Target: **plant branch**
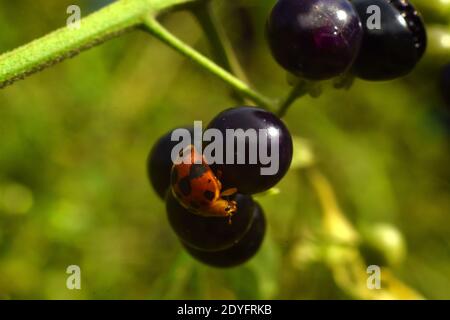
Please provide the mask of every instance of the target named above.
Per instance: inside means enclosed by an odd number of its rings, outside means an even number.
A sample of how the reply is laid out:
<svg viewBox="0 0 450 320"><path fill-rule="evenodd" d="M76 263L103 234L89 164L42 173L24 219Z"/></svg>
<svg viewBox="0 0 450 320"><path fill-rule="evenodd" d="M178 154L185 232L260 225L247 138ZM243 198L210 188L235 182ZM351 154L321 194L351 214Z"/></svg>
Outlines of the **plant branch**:
<svg viewBox="0 0 450 320"><path fill-rule="evenodd" d="M66 27L61 28L45 36L0 56L0 89L31 74L35 73L66 59L72 57L85 50L123 33L142 23L145 17L149 15L154 15L170 7L193 2L199 0L120 0L92 14L81 20L81 28L73 29Z"/></svg>
<svg viewBox="0 0 450 320"><path fill-rule="evenodd" d="M287 96L284 100L282 100L278 108L277 115L280 117L284 117L290 106L298 99L308 94L312 96L312 97L316 97L320 96L321 92L321 86L319 82L315 81L306 80L300 79L296 79L296 83Z"/></svg>
<svg viewBox="0 0 450 320"><path fill-rule="evenodd" d="M306 95L308 92L309 85L306 81L300 80L291 90L284 100L282 100L282 101L277 112L277 114L280 118L285 116L289 108L296 100L302 96Z"/></svg>
<svg viewBox="0 0 450 320"><path fill-rule="evenodd" d="M156 21L157 14L172 7L191 4L206 0L120 0L82 19L80 28L72 28L64 27L14 50L0 56L0 89L27 76L51 66L68 58L72 57L85 50L139 26L143 26L158 38L176 50L197 63L226 82L237 92L242 96L250 99L262 107L270 109L272 102L264 96L252 89L244 82L179 40Z"/></svg>
<svg viewBox="0 0 450 320"><path fill-rule="evenodd" d="M172 34L166 29L152 16L148 16L144 23L147 31L181 54L188 58L221 79L241 95L250 99L256 103L261 107L268 109L272 109L272 101L263 95L249 87L246 83L242 81L209 59L188 45L183 42Z"/></svg>

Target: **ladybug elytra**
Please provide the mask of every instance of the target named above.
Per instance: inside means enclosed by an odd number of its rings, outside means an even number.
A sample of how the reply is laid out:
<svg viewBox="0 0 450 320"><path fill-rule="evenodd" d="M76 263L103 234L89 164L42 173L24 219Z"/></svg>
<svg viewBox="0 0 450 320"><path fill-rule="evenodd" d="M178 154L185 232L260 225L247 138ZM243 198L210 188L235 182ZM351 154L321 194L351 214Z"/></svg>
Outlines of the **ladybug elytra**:
<svg viewBox="0 0 450 320"><path fill-rule="evenodd" d="M230 217L237 212L237 203L233 200L229 200L224 198L232 195L238 192L236 188L227 189L221 193L222 185L207 163L202 155L198 153L193 145L188 145L180 154L178 161L173 165L171 175L171 185L172 193L182 206L193 213L204 216L215 217Z"/></svg>

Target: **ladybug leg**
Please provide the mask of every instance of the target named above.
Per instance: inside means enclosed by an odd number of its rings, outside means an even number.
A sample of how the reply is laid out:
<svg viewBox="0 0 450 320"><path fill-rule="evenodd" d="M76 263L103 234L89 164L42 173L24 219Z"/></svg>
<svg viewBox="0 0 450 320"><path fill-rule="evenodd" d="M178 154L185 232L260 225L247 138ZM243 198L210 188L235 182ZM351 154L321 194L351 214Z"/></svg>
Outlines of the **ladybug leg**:
<svg viewBox="0 0 450 320"><path fill-rule="evenodd" d="M221 192L221 196L224 197L230 196L238 192L237 188L230 188Z"/></svg>
<svg viewBox="0 0 450 320"><path fill-rule="evenodd" d="M227 214L228 216L228 222L231 226L232 222L232 216L236 213L237 209L237 202L233 200L229 202L229 208L231 208L231 210L229 210Z"/></svg>

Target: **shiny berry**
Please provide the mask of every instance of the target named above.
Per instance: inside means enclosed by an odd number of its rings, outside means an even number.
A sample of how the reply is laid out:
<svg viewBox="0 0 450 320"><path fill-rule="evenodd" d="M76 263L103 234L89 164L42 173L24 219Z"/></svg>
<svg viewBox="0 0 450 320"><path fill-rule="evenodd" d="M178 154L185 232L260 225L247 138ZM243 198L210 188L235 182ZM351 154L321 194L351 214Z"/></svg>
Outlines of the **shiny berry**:
<svg viewBox="0 0 450 320"><path fill-rule="evenodd" d="M224 143L220 146L223 154L224 163L214 163L210 165L222 183L224 189L237 188L238 193L252 194L268 190L280 181L288 170L292 159L293 147L291 135L282 121L272 113L256 107L236 107L222 112L210 122L208 129L217 129L224 138ZM234 132L233 137L229 132Z"/></svg>
<svg viewBox="0 0 450 320"><path fill-rule="evenodd" d="M426 49L427 39L424 23L420 15L410 3L406 0L352 0L353 5L360 16L364 30L364 34L360 52L353 68L355 74L362 79L371 80L388 80L400 77L407 74L412 70L423 55ZM379 26L376 25L377 19L376 12L367 13L369 6L377 6L379 9Z"/></svg>
<svg viewBox="0 0 450 320"><path fill-rule="evenodd" d="M147 159L147 171L148 177L152 186L161 199L164 199L167 192L170 186L170 181L171 171L173 164L171 157L172 148L178 144L178 141L171 141L171 135L174 130L172 130L159 139L152 148ZM189 131L193 138L193 127L184 128ZM189 146L188 141L184 147Z"/></svg>
<svg viewBox="0 0 450 320"><path fill-rule="evenodd" d="M267 38L273 55L276 61L287 70L296 75L307 79L318 80L328 79L340 75L350 68L358 52L362 37L362 27L358 16L350 2L346 0L279 0L272 10L267 23Z"/></svg>
<svg viewBox="0 0 450 320"><path fill-rule="evenodd" d="M234 199L237 203L237 212L231 217L207 217L195 214L185 209L173 195L172 192L168 192L166 202L166 208L170 225L178 236L183 242L196 249L207 251L213 251L222 250L230 247L241 239L250 227L253 219L253 214L255 203L250 196L240 195L236 195Z"/></svg>
<svg viewBox="0 0 450 320"><path fill-rule="evenodd" d="M233 267L244 263L254 256L259 249L264 239L266 228L266 222L262 208L256 203L253 214L253 221L251 226L244 236L244 237L231 247L224 250L212 252L208 252L195 249L186 244L182 244L192 256L198 260L208 265L216 267Z"/></svg>

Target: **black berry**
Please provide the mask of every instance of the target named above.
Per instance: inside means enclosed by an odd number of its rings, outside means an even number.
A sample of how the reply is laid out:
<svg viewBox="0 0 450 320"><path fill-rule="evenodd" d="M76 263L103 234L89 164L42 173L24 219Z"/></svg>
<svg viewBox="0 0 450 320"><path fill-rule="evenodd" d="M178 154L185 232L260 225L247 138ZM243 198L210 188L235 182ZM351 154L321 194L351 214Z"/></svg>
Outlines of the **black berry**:
<svg viewBox="0 0 450 320"><path fill-rule="evenodd" d="M269 189L279 182L288 170L292 159L293 150L292 139L288 130L281 120L271 112L255 107L236 107L222 112L211 121L208 128L218 129L222 134L226 138L228 129L241 130L239 135L235 130L234 144L233 165L228 161L227 146L231 142L228 140L223 145L224 164L211 164L212 170L219 176L224 188L237 188L239 193L252 194L265 191ZM245 146L244 153L236 147L240 141L244 141L244 133L250 129L254 134L256 131L256 139L251 139L245 138ZM260 156L260 144L265 146L267 153L272 159L272 163L266 164L262 164ZM261 169L271 167L277 169L274 175L267 174ZM238 155L246 160L242 164L238 163ZM278 150L271 148L277 144ZM257 154L251 154L258 150Z"/></svg>
<svg viewBox="0 0 450 320"><path fill-rule="evenodd" d="M241 239L250 227L253 219L253 214L255 203L250 196L239 195L234 196L237 203L237 211L231 218L227 217L207 217L194 214L183 207L175 198L171 192L167 193L166 206L169 222L175 232L181 240L190 246L198 250L211 251L223 250L230 247Z"/></svg>
<svg viewBox="0 0 450 320"><path fill-rule="evenodd" d="M233 267L242 264L250 259L256 254L262 243L265 235L266 227L266 222L262 208L257 203L253 212L253 221L251 227L244 236L244 237L231 247L224 250L212 252L208 252L195 249L184 243L182 244L193 257L202 262L211 266L218 267Z"/></svg>
<svg viewBox="0 0 450 320"><path fill-rule="evenodd" d="M350 68L352 63L355 59L359 49L362 37L362 29L360 20L349 0L279 0L272 10L267 23L267 38L273 55L277 62L287 70L296 75L307 79L320 80L331 78L340 75Z"/></svg>
<svg viewBox="0 0 450 320"><path fill-rule="evenodd" d="M171 141L171 135L174 130L171 130L157 141L151 150L147 160L147 172L150 182L154 189L161 199L164 199L167 192L170 186L170 181L171 171L173 164L171 157L172 148L180 142L176 141ZM191 135L191 139L193 136L193 127L187 127Z"/></svg>
<svg viewBox="0 0 450 320"><path fill-rule="evenodd" d="M424 23L420 15L410 3L406 0L351 0L360 17L364 30L364 34L360 52L354 66L354 72L358 77L368 80L388 80L400 77L407 74L412 70L423 55L426 49L427 39ZM380 26L376 27L373 13L367 13L367 8L372 5L374 5L380 8Z"/></svg>

